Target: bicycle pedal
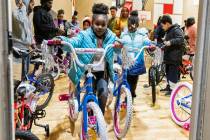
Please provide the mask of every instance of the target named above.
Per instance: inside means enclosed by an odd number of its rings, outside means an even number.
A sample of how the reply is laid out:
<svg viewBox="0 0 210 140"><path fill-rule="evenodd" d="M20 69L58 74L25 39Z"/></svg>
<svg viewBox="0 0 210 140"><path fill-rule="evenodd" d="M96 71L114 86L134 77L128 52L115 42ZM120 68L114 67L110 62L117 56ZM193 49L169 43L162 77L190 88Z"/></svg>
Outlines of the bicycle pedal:
<svg viewBox="0 0 210 140"><path fill-rule="evenodd" d="M125 102L121 104L121 107L122 109L126 109L127 105Z"/></svg>
<svg viewBox="0 0 210 140"><path fill-rule="evenodd" d="M97 138L97 134L95 129L91 128L88 130L88 138L91 140L96 140Z"/></svg>
<svg viewBox="0 0 210 140"><path fill-rule="evenodd" d="M35 111L35 113L33 115L35 119L37 119L44 118L46 115L46 111L44 110L39 110Z"/></svg>
<svg viewBox="0 0 210 140"><path fill-rule="evenodd" d="M59 101L68 101L70 97L69 94L61 94L63 95L59 95Z"/></svg>

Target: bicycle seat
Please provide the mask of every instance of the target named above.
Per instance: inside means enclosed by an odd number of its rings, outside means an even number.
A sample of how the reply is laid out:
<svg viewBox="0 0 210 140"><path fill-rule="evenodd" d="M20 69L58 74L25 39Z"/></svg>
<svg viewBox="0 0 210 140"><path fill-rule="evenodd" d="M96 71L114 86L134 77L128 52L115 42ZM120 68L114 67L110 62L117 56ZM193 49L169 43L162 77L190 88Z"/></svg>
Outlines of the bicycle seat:
<svg viewBox="0 0 210 140"><path fill-rule="evenodd" d="M17 94L22 97L25 96L26 92L26 88L24 87L19 87L17 90Z"/></svg>

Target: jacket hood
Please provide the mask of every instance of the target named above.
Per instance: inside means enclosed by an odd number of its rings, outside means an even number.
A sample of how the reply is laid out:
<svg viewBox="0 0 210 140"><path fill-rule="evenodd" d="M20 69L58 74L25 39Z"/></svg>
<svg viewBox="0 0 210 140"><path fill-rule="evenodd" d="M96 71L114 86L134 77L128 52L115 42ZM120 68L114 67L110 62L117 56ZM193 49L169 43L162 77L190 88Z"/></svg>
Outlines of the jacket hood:
<svg viewBox="0 0 210 140"><path fill-rule="evenodd" d="M181 27L177 24L172 25L170 28L169 28L167 32L171 30L174 30Z"/></svg>

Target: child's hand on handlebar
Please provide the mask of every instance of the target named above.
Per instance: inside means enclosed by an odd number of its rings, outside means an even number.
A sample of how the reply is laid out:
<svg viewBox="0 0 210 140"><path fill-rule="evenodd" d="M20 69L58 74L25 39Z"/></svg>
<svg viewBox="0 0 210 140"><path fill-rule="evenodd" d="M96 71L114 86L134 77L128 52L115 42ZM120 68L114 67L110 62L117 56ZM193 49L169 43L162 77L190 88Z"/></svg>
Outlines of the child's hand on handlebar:
<svg viewBox="0 0 210 140"><path fill-rule="evenodd" d="M114 48L122 48L123 47L121 43L117 41L115 41L114 44Z"/></svg>

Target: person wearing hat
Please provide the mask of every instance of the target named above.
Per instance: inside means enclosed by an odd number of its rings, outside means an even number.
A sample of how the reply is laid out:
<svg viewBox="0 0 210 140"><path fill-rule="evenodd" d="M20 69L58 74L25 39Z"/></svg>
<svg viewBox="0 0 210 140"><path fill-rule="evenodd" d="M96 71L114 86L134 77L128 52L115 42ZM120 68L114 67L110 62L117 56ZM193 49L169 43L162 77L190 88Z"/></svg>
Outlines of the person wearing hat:
<svg viewBox="0 0 210 140"><path fill-rule="evenodd" d="M36 6L34 9L33 23L34 25L35 38L37 45L40 45L44 39L47 40L52 38L56 36L57 35L62 35L66 32L65 31L59 28L56 28L54 24L52 15L48 12L51 10L52 6L53 0L40 0L41 6Z"/></svg>
<svg viewBox="0 0 210 140"><path fill-rule="evenodd" d="M91 25L91 18L87 16L83 19L83 30L84 30L88 29Z"/></svg>

